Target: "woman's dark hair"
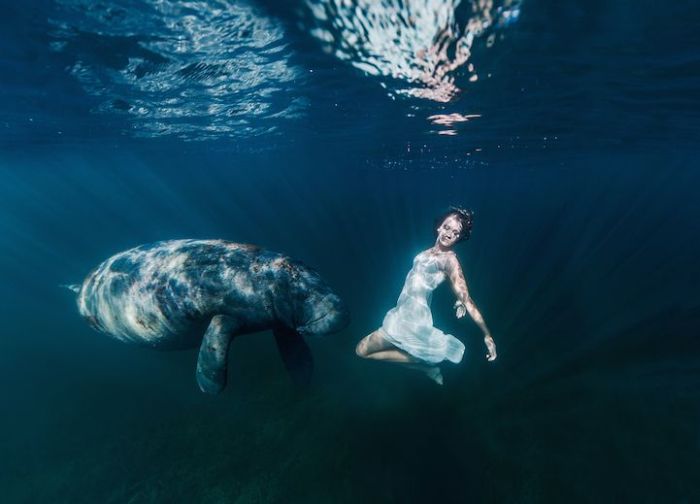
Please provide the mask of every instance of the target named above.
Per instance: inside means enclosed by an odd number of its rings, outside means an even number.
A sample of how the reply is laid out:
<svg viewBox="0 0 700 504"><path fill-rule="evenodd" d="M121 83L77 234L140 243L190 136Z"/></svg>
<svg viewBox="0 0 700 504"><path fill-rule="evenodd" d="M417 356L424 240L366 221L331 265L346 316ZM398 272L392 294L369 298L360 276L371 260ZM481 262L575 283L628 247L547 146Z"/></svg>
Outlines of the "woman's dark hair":
<svg viewBox="0 0 700 504"><path fill-rule="evenodd" d="M451 206L450 209L435 220L434 231L437 237L437 230L442 223L450 216L454 216L458 218L462 227L459 238L457 242L469 239L471 233L473 222L474 213L472 209L467 209Z"/></svg>

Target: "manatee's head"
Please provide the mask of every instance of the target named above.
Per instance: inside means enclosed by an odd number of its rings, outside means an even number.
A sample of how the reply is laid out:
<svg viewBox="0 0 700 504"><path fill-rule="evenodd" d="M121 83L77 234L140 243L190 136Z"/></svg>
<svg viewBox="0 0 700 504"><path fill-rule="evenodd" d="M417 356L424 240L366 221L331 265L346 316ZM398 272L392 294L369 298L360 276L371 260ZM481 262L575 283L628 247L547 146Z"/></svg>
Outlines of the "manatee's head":
<svg viewBox="0 0 700 504"><path fill-rule="evenodd" d="M327 285L317 273L301 266L295 273L291 288L294 299L294 320L297 332L305 336L321 336L340 331L349 324L350 319L348 310L341 298Z"/></svg>

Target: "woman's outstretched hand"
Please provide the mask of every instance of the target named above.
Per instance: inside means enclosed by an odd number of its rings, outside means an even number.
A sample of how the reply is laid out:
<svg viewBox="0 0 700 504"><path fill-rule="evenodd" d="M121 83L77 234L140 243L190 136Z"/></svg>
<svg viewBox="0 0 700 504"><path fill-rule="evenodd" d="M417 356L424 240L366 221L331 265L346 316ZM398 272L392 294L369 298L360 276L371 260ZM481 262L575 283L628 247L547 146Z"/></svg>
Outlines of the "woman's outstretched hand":
<svg viewBox="0 0 700 504"><path fill-rule="evenodd" d="M497 358L496 346L493 339L490 335L485 335L484 341L487 347L488 351L486 357L488 361L493 361Z"/></svg>
<svg viewBox="0 0 700 504"><path fill-rule="evenodd" d="M488 361L494 361L497 357L496 345L491 335L489 334L487 329L480 314L476 312L476 315L472 315L485 333L484 341L488 351L486 357ZM467 308L465 304L458 300L453 304L456 311L456 317L459 319L463 318L467 312Z"/></svg>

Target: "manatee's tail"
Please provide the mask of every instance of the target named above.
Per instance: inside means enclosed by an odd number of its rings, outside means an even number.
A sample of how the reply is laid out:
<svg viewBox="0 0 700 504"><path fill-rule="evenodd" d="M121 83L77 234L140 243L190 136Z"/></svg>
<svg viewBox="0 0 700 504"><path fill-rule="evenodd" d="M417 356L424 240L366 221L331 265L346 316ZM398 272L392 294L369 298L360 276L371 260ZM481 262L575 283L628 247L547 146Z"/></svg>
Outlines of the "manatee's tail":
<svg viewBox="0 0 700 504"><path fill-rule="evenodd" d="M78 284L60 284L59 286L70 290L77 294L78 293L80 292L81 286Z"/></svg>

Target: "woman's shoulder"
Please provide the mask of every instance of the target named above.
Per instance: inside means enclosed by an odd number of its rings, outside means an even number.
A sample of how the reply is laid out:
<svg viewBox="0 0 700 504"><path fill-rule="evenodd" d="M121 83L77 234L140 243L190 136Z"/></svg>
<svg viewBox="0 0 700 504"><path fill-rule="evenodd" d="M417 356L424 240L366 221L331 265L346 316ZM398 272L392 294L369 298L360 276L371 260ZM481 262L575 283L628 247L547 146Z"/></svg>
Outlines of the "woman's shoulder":
<svg viewBox="0 0 700 504"><path fill-rule="evenodd" d="M455 266L459 267L459 260L456 253L452 250L447 250L441 254L444 265L446 269L451 269L455 267Z"/></svg>

